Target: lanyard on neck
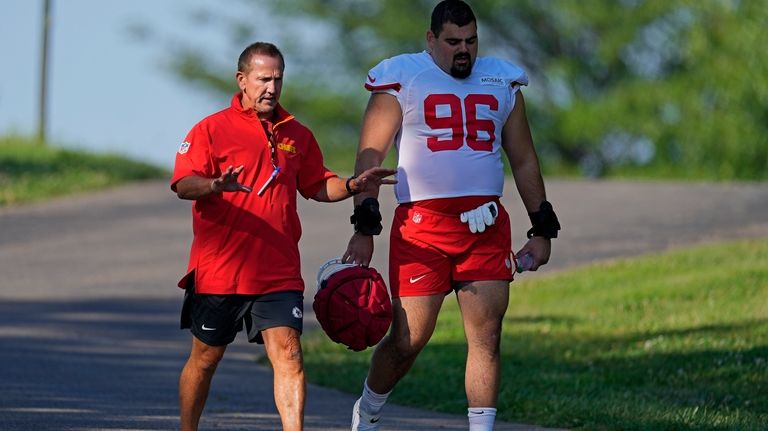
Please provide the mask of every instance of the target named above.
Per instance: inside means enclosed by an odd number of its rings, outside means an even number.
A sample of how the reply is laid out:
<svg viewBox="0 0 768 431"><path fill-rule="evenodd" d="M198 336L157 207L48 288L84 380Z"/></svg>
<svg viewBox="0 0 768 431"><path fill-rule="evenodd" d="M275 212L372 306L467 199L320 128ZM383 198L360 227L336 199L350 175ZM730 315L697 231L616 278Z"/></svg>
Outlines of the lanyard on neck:
<svg viewBox="0 0 768 431"><path fill-rule="evenodd" d="M264 130L267 136L267 143L273 170L270 176L260 188L257 193L258 196L262 196L266 189L272 182L281 171L277 158L277 149L274 143L272 134L266 126Z"/></svg>

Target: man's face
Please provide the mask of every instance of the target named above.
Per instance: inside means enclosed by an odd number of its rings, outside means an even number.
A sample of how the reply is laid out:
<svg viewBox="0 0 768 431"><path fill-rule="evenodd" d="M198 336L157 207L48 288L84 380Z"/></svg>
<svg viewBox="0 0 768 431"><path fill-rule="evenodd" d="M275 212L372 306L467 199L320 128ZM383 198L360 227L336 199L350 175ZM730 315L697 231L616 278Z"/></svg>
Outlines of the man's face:
<svg viewBox="0 0 768 431"><path fill-rule="evenodd" d="M260 118L267 118L271 116L279 100L282 87L283 70L283 66L279 58L258 54L251 57L249 64L250 68L247 72L237 71L236 78L238 85L242 92L242 107L248 109L254 109Z"/></svg>
<svg viewBox="0 0 768 431"><path fill-rule="evenodd" d="M436 64L447 73L454 77L462 79L468 77L471 73L472 67L477 57L478 43L476 22L474 21L464 26L460 27L452 23L444 23L438 38L430 31L427 32L427 42L432 56Z"/></svg>

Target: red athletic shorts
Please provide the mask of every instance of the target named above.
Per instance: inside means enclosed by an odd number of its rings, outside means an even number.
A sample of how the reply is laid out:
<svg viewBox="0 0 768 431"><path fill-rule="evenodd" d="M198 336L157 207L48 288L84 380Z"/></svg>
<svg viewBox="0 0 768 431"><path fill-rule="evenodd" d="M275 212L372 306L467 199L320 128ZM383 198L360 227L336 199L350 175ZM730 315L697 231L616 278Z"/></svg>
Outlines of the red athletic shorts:
<svg viewBox="0 0 768 431"><path fill-rule="evenodd" d="M411 296L423 296L450 292L454 281L513 280L514 271L511 244L511 231L509 215L499 203L499 214L494 224L481 233L471 233L467 224L461 222L458 214L447 214L420 207L417 203L398 206L395 210L390 238L389 274L392 297Z"/></svg>

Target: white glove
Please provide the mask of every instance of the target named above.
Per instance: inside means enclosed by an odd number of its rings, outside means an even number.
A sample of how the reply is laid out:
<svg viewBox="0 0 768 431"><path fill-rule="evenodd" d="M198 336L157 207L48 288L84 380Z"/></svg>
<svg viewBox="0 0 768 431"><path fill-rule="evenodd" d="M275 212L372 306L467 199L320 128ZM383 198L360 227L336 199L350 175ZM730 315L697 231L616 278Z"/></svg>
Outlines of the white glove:
<svg viewBox="0 0 768 431"><path fill-rule="evenodd" d="M498 209L495 202L488 202L472 210L461 213L460 218L461 222L468 223L469 227L471 233L484 232L486 227L493 225L498 214Z"/></svg>

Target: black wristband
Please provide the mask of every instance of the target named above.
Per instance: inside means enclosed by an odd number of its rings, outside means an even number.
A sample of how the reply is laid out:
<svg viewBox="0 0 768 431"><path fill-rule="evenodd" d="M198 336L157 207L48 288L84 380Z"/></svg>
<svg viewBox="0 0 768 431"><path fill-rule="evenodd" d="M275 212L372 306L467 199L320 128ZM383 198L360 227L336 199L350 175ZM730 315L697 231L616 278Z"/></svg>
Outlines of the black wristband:
<svg viewBox="0 0 768 431"><path fill-rule="evenodd" d="M547 201L543 201L540 205L539 210L528 214L532 224L532 228L527 233L527 237L540 236L548 239L557 238L558 232L561 228L560 224L551 204Z"/></svg>
<svg viewBox="0 0 768 431"><path fill-rule="evenodd" d="M372 197L370 197L363 200L360 205L355 206L353 215L349 218L354 227L355 232L365 235L379 235L383 229L381 222L382 219L379 208L379 203L377 199Z"/></svg>
<svg viewBox="0 0 768 431"><path fill-rule="evenodd" d="M355 179L358 178L354 175L353 175L346 180L345 185L346 191L351 195L355 195L359 193L359 191L353 191L350 186L350 182Z"/></svg>

